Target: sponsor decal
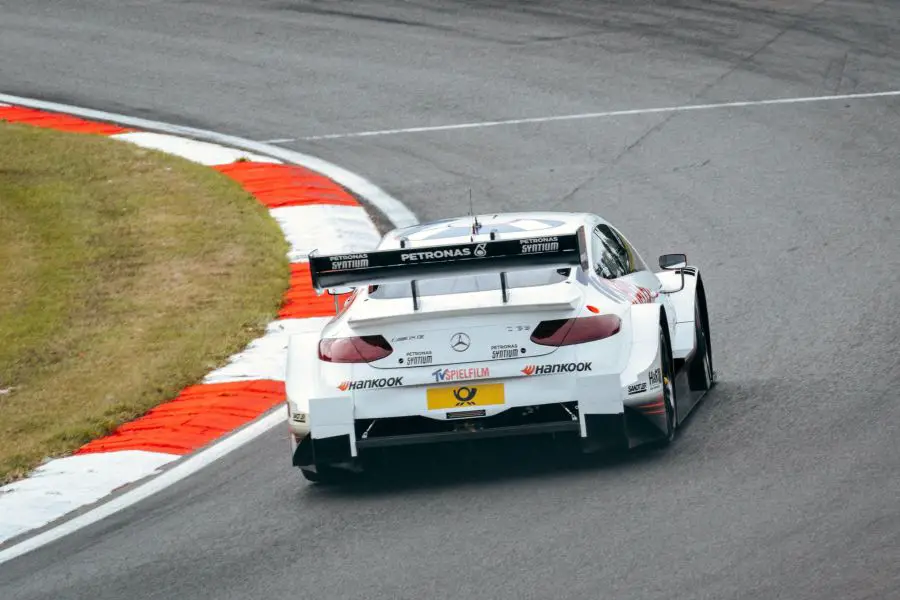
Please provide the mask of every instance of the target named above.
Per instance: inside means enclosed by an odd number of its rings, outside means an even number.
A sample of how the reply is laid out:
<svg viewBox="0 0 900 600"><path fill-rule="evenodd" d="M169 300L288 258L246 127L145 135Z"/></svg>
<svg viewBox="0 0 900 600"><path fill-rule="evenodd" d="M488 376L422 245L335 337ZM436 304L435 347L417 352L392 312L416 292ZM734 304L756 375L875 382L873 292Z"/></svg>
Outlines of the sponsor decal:
<svg viewBox="0 0 900 600"><path fill-rule="evenodd" d="M539 365L527 365L521 372L527 376L578 372L591 371L592 362L580 362L578 363L566 363Z"/></svg>
<svg viewBox="0 0 900 600"><path fill-rule="evenodd" d="M623 280L608 280L605 282L624 294L627 300L634 304L643 304L652 303L653 299L653 293L647 288L635 285Z"/></svg>
<svg viewBox="0 0 900 600"><path fill-rule="evenodd" d="M554 236L553 237L533 238L529 238L524 240L520 240L521 244L520 250L522 254L540 253L557 252L559 249L558 237Z"/></svg>
<svg viewBox="0 0 900 600"><path fill-rule="evenodd" d="M647 389L647 382L642 382L636 384L628 385L628 394L631 395L645 392Z"/></svg>
<svg viewBox="0 0 900 600"><path fill-rule="evenodd" d="M491 346L492 355L492 359L502 359L515 358L519 356L519 349L517 344L503 344L499 345L495 345Z"/></svg>
<svg viewBox="0 0 900 600"><path fill-rule="evenodd" d="M475 398L477 394L477 388L464 386L464 387L457 388L452 391L453 395L457 402L456 407L466 406L475 406Z"/></svg>
<svg viewBox="0 0 900 600"><path fill-rule="evenodd" d="M490 369L486 367L469 367L471 368L451 369L437 369L432 374L436 382L460 380L473 379L490 377Z"/></svg>
<svg viewBox="0 0 900 600"><path fill-rule="evenodd" d="M330 256L331 269L335 270L367 268L369 265L369 259L366 253L361 254L341 255Z"/></svg>
<svg viewBox="0 0 900 600"><path fill-rule="evenodd" d="M478 243L474 251L474 256L480 258L484 258L487 254L486 245L483 243Z"/></svg>
<svg viewBox="0 0 900 600"><path fill-rule="evenodd" d="M645 304L652 303L653 299L653 295L651 291L647 288L641 287L637 287L637 291L633 300L631 301L635 304Z"/></svg>
<svg viewBox="0 0 900 600"><path fill-rule="evenodd" d="M395 337L390 340L393 343L419 340L424 339L424 334L418 334L420 335L415 335Z"/></svg>
<svg viewBox="0 0 900 600"><path fill-rule="evenodd" d="M650 389L655 389L661 386L662 382L661 369L657 368L649 372L648 375L650 385Z"/></svg>
<svg viewBox="0 0 900 600"><path fill-rule="evenodd" d="M338 389L342 391L370 389L377 389L389 387L403 386L403 376L396 377L373 379L354 381L343 381L338 385Z"/></svg>
<svg viewBox="0 0 900 600"><path fill-rule="evenodd" d="M471 341L470 337L467 334L459 332L452 335L450 341L451 348L455 351L460 352L466 351L470 347Z"/></svg>
<svg viewBox="0 0 900 600"><path fill-rule="evenodd" d="M472 255L472 250L469 248L448 248L431 251L426 251L403 253L401 255L401 261L406 262L415 262L421 260L433 260L451 258L464 258Z"/></svg>
<svg viewBox="0 0 900 600"><path fill-rule="evenodd" d="M424 366L431 365L433 361L433 356L431 351L419 351L417 352L407 352L405 361L408 366Z"/></svg>
<svg viewBox="0 0 900 600"><path fill-rule="evenodd" d="M514 326L507 326L506 328L507 332L514 332L531 331L531 325L516 325Z"/></svg>

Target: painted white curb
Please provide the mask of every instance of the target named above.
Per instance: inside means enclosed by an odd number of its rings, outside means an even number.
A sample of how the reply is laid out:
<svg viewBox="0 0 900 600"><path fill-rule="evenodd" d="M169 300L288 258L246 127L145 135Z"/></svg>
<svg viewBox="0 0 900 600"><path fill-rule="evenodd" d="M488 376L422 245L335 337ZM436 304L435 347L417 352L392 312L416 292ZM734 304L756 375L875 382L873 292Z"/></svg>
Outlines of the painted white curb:
<svg viewBox="0 0 900 600"><path fill-rule="evenodd" d="M268 326L265 335L250 343L246 349L230 358L227 365L211 372L203 379L203 383L223 383L246 380L264 380L285 381L286 354L289 337L295 334L315 332L319 333L330 318L325 316L318 318L286 319L275 321Z"/></svg>
<svg viewBox="0 0 900 600"><path fill-rule="evenodd" d="M0 514L4 515L0 521L0 538L6 539L43 526L52 520L95 502L112 493L123 485L150 475L180 456L169 454L133 450L119 452L77 455L52 460L38 468L26 478L0 488Z"/></svg>
<svg viewBox="0 0 900 600"><path fill-rule="evenodd" d="M270 213L280 225L291 248L288 255L291 262L307 262L310 251L317 250L322 254L338 254L351 253L362 248L374 248L381 238L371 222L364 208L359 206L321 205L283 207L272 209Z"/></svg>
<svg viewBox="0 0 900 600"><path fill-rule="evenodd" d="M113 134L111 138L127 141L139 146L164 152L207 166L213 166L232 163L242 160L270 163L281 163L282 161L266 156L252 153L211 143L198 141L170 135L150 132L131 132L122 134Z"/></svg>

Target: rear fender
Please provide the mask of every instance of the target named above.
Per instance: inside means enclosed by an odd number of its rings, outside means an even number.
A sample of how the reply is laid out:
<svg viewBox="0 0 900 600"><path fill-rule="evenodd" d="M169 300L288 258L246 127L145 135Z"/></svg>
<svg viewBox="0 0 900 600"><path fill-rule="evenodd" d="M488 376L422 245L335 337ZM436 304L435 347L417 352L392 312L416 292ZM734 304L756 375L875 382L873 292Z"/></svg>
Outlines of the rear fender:
<svg viewBox="0 0 900 600"><path fill-rule="evenodd" d="M633 323L631 356L627 366L621 375L621 386L625 397L624 404L626 408L625 423L626 436L630 447L655 439L665 432L666 418L661 409L663 396L662 359L660 340L660 329L668 330L668 315L665 307L661 303L633 305L631 309Z"/></svg>
<svg viewBox="0 0 900 600"><path fill-rule="evenodd" d="M634 304L630 310L632 337L632 344L629 360L621 375L621 387L625 389L628 385L647 383L649 387L654 387L648 375L660 367L660 351L659 338L660 324L665 321L664 308L661 304Z"/></svg>
<svg viewBox="0 0 900 600"><path fill-rule="evenodd" d="M318 366L317 351L319 335L312 333L304 333L290 336L288 343L285 379L289 415L299 411L305 413L309 413L309 400L312 395L311 382L318 381Z"/></svg>
<svg viewBox="0 0 900 600"><path fill-rule="evenodd" d="M288 345L286 375L286 389L289 424L295 441L310 433L313 440L349 434L352 455L356 455L353 414L354 410L352 394L340 393L337 388L329 389L322 387L321 371L323 364L318 358L317 352L319 333L305 333L291 336Z"/></svg>

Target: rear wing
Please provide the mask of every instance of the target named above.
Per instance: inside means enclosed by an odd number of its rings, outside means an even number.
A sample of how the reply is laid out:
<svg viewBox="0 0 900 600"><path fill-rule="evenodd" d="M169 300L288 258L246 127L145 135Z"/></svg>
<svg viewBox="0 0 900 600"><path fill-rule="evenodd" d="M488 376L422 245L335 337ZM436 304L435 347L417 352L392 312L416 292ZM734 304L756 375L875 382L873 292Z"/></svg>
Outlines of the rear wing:
<svg viewBox="0 0 900 600"><path fill-rule="evenodd" d="M587 266L587 242L583 225L573 234L480 242L452 245L409 248L401 240L401 248L342 255L319 256L314 252L308 256L313 287L320 292L328 288L343 286L358 286L400 281L409 282L413 287L413 299L417 305L415 280L488 272L497 272L501 277L504 302L507 298L505 271L531 269L543 266L550 267Z"/></svg>

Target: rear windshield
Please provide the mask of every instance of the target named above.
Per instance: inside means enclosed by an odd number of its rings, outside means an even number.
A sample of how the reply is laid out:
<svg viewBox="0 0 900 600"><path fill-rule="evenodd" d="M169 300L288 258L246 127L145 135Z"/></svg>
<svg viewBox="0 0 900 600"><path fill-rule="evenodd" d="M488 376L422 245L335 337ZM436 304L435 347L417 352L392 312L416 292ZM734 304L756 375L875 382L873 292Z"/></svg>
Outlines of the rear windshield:
<svg viewBox="0 0 900 600"><path fill-rule="evenodd" d="M436 279L418 280L418 296L435 296L501 290L500 273L482 273L477 274ZM522 270L512 271L507 274L507 284L510 289L550 285L562 282L569 277L570 268L554 270ZM369 297L383 299L411 298L411 284L392 282L371 287Z"/></svg>

